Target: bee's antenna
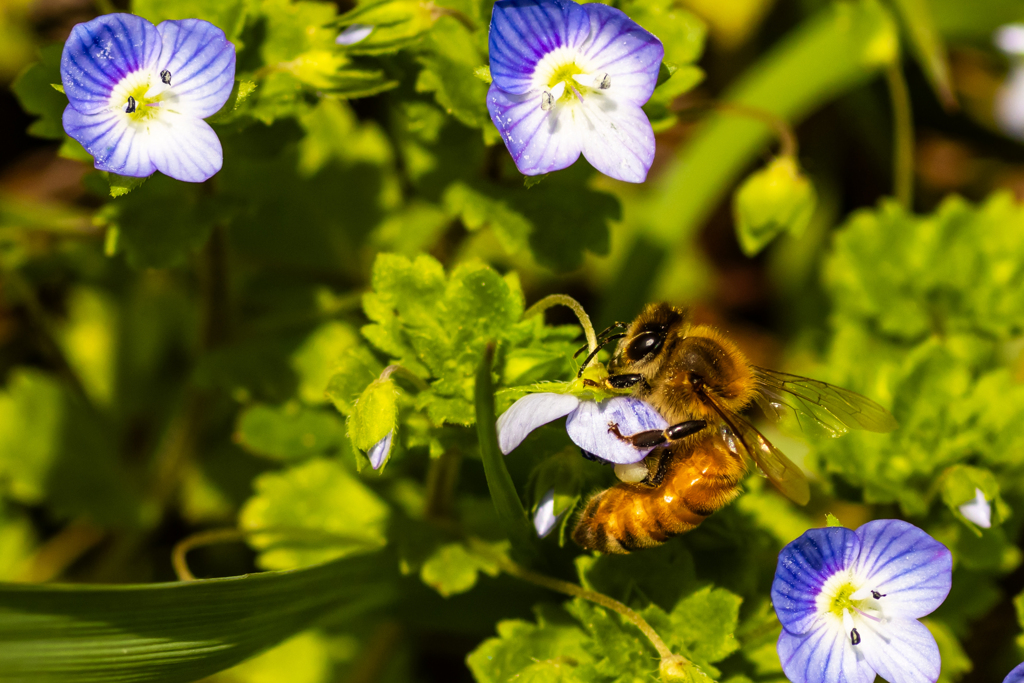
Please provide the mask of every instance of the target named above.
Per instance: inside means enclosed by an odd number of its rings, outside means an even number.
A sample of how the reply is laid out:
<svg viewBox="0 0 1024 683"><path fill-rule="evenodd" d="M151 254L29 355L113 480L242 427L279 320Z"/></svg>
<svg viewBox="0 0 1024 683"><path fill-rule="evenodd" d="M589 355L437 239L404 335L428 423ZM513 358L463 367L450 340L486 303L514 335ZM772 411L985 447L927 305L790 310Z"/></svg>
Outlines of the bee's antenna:
<svg viewBox="0 0 1024 683"><path fill-rule="evenodd" d="M626 332L607 336L584 360L578 372L577 378L581 377L584 371L589 364L606 345L611 342L627 336Z"/></svg>
<svg viewBox="0 0 1024 683"><path fill-rule="evenodd" d="M625 335L618 335L611 337L608 335L614 330L628 328L628 323L618 321L613 323L599 334L596 339L599 349L612 340L620 338ZM584 345L574 353L573 358L577 357L587 349L588 347ZM585 367L587 363L585 361L584 366Z"/></svg>

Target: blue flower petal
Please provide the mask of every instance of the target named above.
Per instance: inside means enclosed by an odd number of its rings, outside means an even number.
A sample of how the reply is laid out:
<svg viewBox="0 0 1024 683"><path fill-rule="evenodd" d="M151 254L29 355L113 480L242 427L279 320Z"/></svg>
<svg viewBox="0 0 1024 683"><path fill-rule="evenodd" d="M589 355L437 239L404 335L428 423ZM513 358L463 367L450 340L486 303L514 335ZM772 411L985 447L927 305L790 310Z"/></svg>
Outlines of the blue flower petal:
<svg viewBox="0 0 1024 683"><path fill-rule="evenodd" d="M949 550L922 530L903 520L876 520L861 526L855 533L861 541L861 553L853 567L855 575L866 581L866 586L886 595L880 601L886 615L917 619L931 613L943 602L951 587L952 558Z"/></svg>
<svg viewBox="0 0 1024 683"><path fill-rule="evenodd" d="M617 99L641 106L649 100L657 83L660 67L664 54L663 46L660 40L633 21L623 11L598 3L589 3L582 6L590 18L591 26L590 35L580 51L587 63L589 71L608 73Z"/></svg>
<svg viewBox="0 0 1024 683"><path fill-rule="evenodd" d="M1024 683L1024 663L1021 663L1012 670L1008 674L1003 681L1003 683Z"/></svg>
<svg viewBox="0 0 1024 683"><path fill-rule="evenodd" d="M827 616L819 619L805 635L795 635L784 629L780 635L777 650L786 677L793 683L873 683L876 674L863 658L858 656L840 621L833 617Z"/></svg>
<svg viewBox="0 0 1024 683"><path fill-rule="evenodd" d="M568 414L578 407L580 400L571 394L535 393L522 397L498 418L497 427L499 446L503 454L507 455L519 445L532 431L545 424Z"/></svg>
<svg viewBox="0 0 1024 683"><path fill-rule="evenodd" d="M640 183L644 181L653 162L655 151L655 140L652 127L646 115L638 105L618 99L612 94L615 90L590 96L582 103L573 103L573 108L580 114L577 118L579 130L577 135L582 144L582 153L595 169L610 177L627 182Z"/></svg>
<svg viewBox="0 0 1024 683"><path fill-rule="evenodd" d="M392 446L394 434L394 430L392 430L382 439L375 444L371 448L367 453L368 458L374 470L379 470L387 460Z"/></svg>
<svg viewBox="0 0 1024 683"><path fill-rule="evenodd" d="M490 69L493 83L506 92L512 94L524 94L538 88L533 79L534 69L542 57L558 48L580 46L590 33L590 21L582 6L568 0L500 0L493 6L489 37Z"/></svg>
<svg viewBox="0 0 1024 683"><path fill-rule="evenodd" d="M582 148L572 117L572 112L565 107L543 112L540 106L539 94L509 95L492 83L487 96L487 107L493 122L499 131L519 171L525 175L539 175L569 167L579 158Z"/></svg>
<svg viewBox="0 0 1024 683"><path fill-rule="evenodd" d="M811 529L786 546L780 553L771 592L773 604L779 619L785 629L795 635L802 634L809 630L819 614L816 606L816 599L826 581L833 575L850 567L861 551L861 539L851 530L840 527Z"/></svg>
<svg viewBox="0 0 1024 683"><path fill-rule="evenodd" d="M599 403L591 401L581 401L578 408L570 414L566 421L566 429L571 439L584 450L604 460L617 464L635 463L644 459L654 448L636 448L610 431L612 426L616 426L622 436L629 436L644 431L665 429L668 425L664 418L653 408L639 399L627 396L609 398Z"/></svg>
<svg viewBox="0 0 1024 683"><path fill-rule="evenodd" d="M88 22L76 25L65 44L61 62L62 84L71 106L83 114L96 114L108 108L113 89L127 75L140 70L153 68L161 51L161 39L155 27L144 19L130 14L116 13L100 16Z"/></svg>
<svg viewBox="0 0 1024 683"><path fill-rule="evenodd" d="M169 96L161 101L161 106L175 112L198 118L206 118L217 112L229 98L234 82L236 57L234 45L228 40L221 29L209 22L196 19L163 21L156 28L161 37L163 46L157 68L158 73L167 73L170 84Z"/></svg>
<svg viewBox="0 0 1024 683"><path fill-rule="evenodd" d="M349 46L364 41L373 31L375 26L360 24L351 24L344 29L335 39L335 43L339 45Z"/></svg>
<svg viewBox="0 0 1024 683"><path fill-rule="evenodd" d="M562 515L554 515L554 488L547 491L541 499L533 518L534 525L537 533L540 538L546 537L554 528Z"/></svg>
<svg viewBox="0 0 1024 683"><path fill-rule="evenodd" d="M172 178L187 182L203 182L219 171L223 162L222 146L216 134L204 120L165 111L148 126L147 150L156 169Z"/></svg>
<svg viewBox="0 0 1024 683"><path fill-rule="evenodd" d="M858 631L862 641L856 648L874 671L890 683L935 683L939 676L941 666L939 649L934 638L926 627L915 619L897 619L880 622L863 619L858 622Z"/></svg>
<svg viewBox="0 0 1024 683"><path fill-rule="evenodd" d="M64 130L77 141L93 156L95 168L125 176L146 177L155 172L156 168L149 155L145 132L129 123L128 117L116 111L105 111L92 115L85 115L69 104L64 111L62 119Z"/></svg>

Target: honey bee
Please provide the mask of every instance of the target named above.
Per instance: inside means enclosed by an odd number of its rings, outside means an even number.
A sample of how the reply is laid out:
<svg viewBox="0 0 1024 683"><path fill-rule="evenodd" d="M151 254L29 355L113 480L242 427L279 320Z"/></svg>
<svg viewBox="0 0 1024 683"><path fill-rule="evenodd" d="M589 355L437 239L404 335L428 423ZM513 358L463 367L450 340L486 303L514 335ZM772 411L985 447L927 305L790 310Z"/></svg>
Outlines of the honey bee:
<svg viewBox="0 0 1024 683"><path fill-rule="evenodd" d="M806 504L810 497L808 482L801 470L759 432L741 413L756 403L769 418L778 419L786 411L815 423L835 437L852 428L885 433L898 425L888 411L862 395L818 381L753 366L736 345L711 326L692 324L686 312L666 304L651 304L618 336L621 340L609 365L608 385L619 388L632 387L633 395L655 407L671 426L624 437L612 423L609 431L639 447L662 446L653 450L635 476L636 483L622 482L593 496L579 515L572 536L585 549L622 554L660 544L672 536L688 532L738 496L747 467L745 456L749 456L773 485L797 504Z"/></svg>

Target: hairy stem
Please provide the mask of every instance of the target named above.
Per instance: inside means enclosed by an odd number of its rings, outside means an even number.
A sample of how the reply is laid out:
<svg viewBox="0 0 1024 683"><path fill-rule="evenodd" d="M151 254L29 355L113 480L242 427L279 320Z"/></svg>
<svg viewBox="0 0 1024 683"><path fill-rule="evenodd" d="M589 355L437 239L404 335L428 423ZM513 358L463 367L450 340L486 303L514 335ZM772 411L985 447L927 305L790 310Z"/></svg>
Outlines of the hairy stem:
<svg viewBox="0 0 1024 683"><path fill-rule="evenodd" d="M895 196L904 209L911 210L913 206L914 165L914 133L911 104L907 84L899 61L887 66L885 73L892 103L894 130L894 154L893 167Z"/></svg>
<svg viewBox="0 0 1024 683"><path fill-rule="evenodd" d="M590 319L580 303L571 297L560 294L554 294L541 299L525 311L524 318L539 314L556 305L564 305L573 310L585 332L589 352L594 352L597 348L597 338Z"/></svg>
<svg viewBox="0 0 1024 683"><path fill-rule="evenodd" d="M653 645L658 652L661 659L687 663L688 661L673 653L658 634L641 615L624 604L601 593L586 589L578 585L543 575L523 567L490 549L486 544L471 538L469 542L471 550L493 562L506 574L553 591L584 599L616 612L635 625Z"/></svg>

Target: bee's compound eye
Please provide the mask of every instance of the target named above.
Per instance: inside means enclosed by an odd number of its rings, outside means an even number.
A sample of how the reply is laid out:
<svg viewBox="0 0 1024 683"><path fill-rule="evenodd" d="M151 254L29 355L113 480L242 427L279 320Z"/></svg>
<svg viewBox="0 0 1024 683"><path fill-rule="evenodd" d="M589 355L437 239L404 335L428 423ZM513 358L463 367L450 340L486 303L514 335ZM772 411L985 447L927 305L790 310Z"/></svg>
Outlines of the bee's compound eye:
<svg viewBox="0 0 1024 683"><path fill-rule="evenodd" d="M644 332L632 340L626 350L626 356L631 361L637 361L649 354L659 352L664 340L664 334L661 332Z"/></svg>

